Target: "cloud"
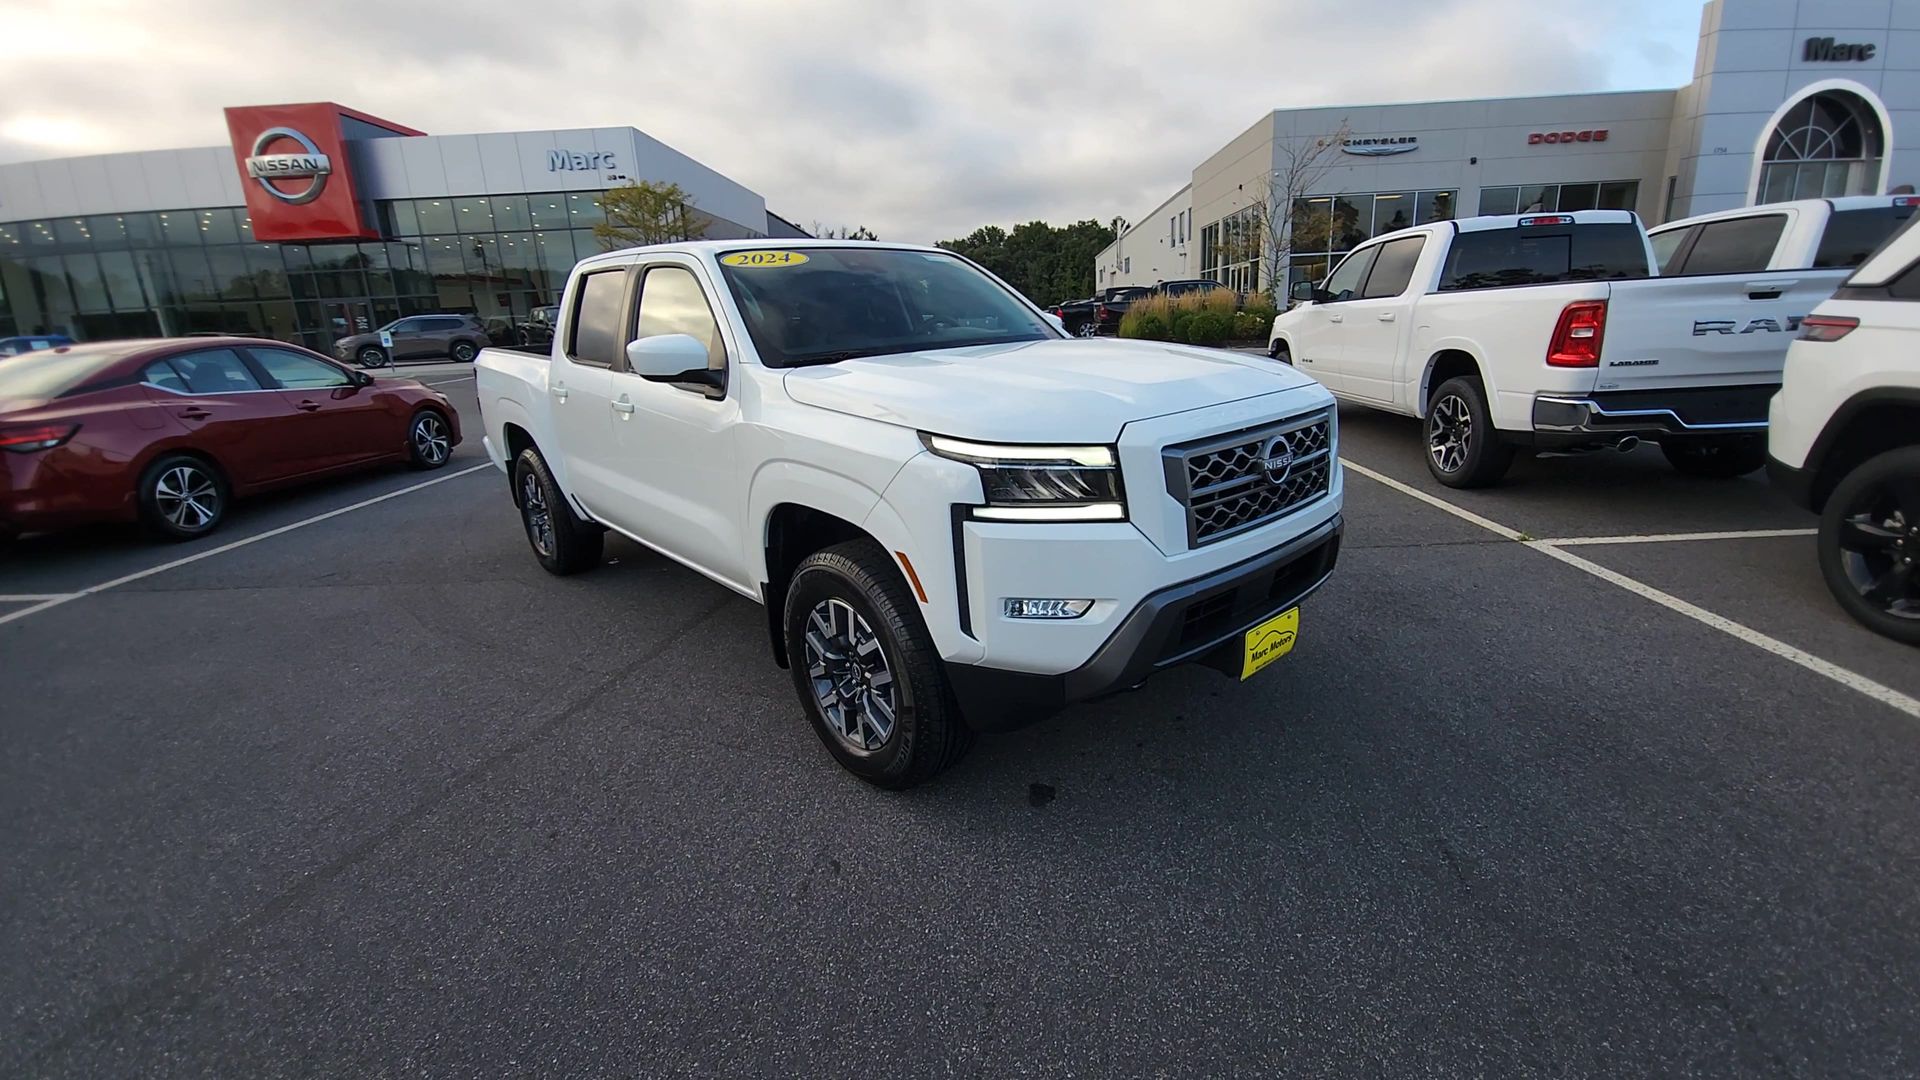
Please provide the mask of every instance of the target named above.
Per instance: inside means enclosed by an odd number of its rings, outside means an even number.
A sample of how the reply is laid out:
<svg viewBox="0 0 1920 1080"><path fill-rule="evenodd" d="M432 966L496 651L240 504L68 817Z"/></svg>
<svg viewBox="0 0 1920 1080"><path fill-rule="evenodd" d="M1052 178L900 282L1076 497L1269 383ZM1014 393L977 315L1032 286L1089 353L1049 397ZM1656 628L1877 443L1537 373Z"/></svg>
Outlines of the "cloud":
<svg viewBox="0 0 1920 1080"><path fill-rule="evenodd" d="M1374 0L1335 7L1309 0L1117 0L1091 7L1016 0L560 0L533 7L511 0L430 3L336 0L320 9L238 0L199 0L185 13L146 3L99 0L0 0L0 37L18 43L0 103L0 160L225 142L222 106L330 99L435 133L611 125L635 126L765 195L770 209L796 220L869 225L885 238L925 241L961 235L984 223L1137 216L1183 184L1193 166L1272 108L1612 89L1626 85L1678 85L1690 72L1691 31L1664 0L1623 0L1602 21L1573 3L1512 4L1509 0Z"/></svg>

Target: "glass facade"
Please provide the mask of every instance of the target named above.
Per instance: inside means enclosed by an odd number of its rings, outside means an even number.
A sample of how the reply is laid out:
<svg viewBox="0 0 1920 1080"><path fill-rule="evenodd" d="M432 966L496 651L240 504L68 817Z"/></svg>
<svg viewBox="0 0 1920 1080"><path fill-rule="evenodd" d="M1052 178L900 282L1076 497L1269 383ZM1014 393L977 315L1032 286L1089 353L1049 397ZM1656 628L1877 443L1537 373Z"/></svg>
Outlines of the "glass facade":
<svg viewBox="0 0 1920 1080"><path fill-rule="evenodd" d="M308 244L255 241L245 208L225 207L0 223L0 335L61 332L80 340L217 332L252 335L294 342L325 352L339 336L370 330L404 315L439 313L477 314L501 342L538 306L555 303L575 260L602 250L591 229L605 218L598 191L563 191L520 195L379 201L372 206L383 240Z"/></svg>
<svg viewBox="0 0 1920 1080"><path fill-rule="evenodd" d="M1457 217L1458 190L1426 190L1308 197L1295 202L1292 249L1287 290L1300 281L1322 282L1343 253L1376 236L1413 226Z"/></svg>
<svg viewBox="0 0 1920 1080"><path fill-rule="evenodd" d="M1478 214L1484 216L1544 212L1569 212L1579 210L1604 209L1636 210L1638 198L1638 180L1605 182L1574 182L1555 184L1491 187L1481 188Z"/></svg>

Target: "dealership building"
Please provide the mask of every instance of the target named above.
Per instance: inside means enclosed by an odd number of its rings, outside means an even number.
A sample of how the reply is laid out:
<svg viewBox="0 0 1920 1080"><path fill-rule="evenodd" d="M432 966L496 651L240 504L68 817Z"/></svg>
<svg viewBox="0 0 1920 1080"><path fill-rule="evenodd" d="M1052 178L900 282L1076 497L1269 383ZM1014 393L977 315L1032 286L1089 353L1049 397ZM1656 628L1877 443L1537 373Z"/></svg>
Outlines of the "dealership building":
<svg viewBox="0 0 1920 1080"><path fill-rule="evenodd" d="M1266 205L1285 196L1287 167L1317 141L1345 131L1324 169L1296 200L1288 270L1291 281L1321 279L1342 252L1383 231L1459 216L1605 208L1635 209L1648 225L1749 204L1810 197L1881 193L1920 182L1920 0L1710 0L1703 12L1692 81L1678 89L1273 111L1192 169L1190 182L1136 222L1096 259L1097 287L1205 277L1249 293L1272 288Z"/></svg>
<svg viewBox="0 0 1920 1080"><path fill-rule="evenodd" d="M628 127L434 136L332 103L227 109L229 146L122 153L0 165L0 336L52 332L82 340L207 332L259 335L325 348L337 337L378 327L401 316L433 312L474 313L504 335L538 306L554 303L575 260L603 249L592 228L604 220L601 193L632 181L671 182L689 193L693 220L712 238L805 235L767 210L762 196L638 130Z"/></svg>

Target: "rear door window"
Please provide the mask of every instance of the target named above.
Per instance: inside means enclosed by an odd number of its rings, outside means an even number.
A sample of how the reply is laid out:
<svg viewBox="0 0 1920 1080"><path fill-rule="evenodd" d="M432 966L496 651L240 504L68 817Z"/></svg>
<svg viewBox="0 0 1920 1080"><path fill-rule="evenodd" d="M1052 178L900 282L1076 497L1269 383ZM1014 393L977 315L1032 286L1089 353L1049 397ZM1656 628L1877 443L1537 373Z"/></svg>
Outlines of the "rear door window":
<svg viewBox="0 0 1920 1080"><path fill-rule="evenodd" d="M1423 249L1425 238L1417 236L1388 242L1381 246L1379 255L1368 277L1363 296L1368 299L1397 297L1404 294L1411 282L1415 266Z"/></svg>
<svg viewBox="0 0 1920 1080"><path fill-rule="evenodd" d="M1655 264L1659 273L1663 275L1675 273L1674 260L1687 239L1698 229L1694 228L1676 228L1652 235L1650 239L1653 248Z"/></svg>
<svg viewBox="0 0 1920 1080"><path fill-rule="evenodd" d="M1768 214L1705 223L1699 227L1699 234L1678 273L1685 276L1761 272L1767 269L1787 222L1785 214Z"/></svg>
<svg viewBox="0 0 1920 1080"><path fill-rule="evenodd" d="M1558 226L1520 226L1463 232L1456 236L1449 250L1439 290L1454 291L1576 281L1611 280L1648 277L1648 262L1643 233L1637 225L1624 222Z"/></svg>
<svg viewBox="0 0 1920 1080"><path fill-rule="evenodd" d="M263 386L233 349L214 349L175 355L168 360L184 381L190 394L220 394L263 390Z"/></svg>
<svg viewBox="0 0 1920 1080"><path fill-rule="evenodd" d="M1814 268L1853 268L1861 265L1874 250L1913 216L1916 208L1912 206L1889 206L1836 212L1830 219L1817 250L1813 264Z"/></svg>
<svg viewBox="0 0 1920 1080"><path fill-rule="evenodd" d="M601 367L612 367L624 348L622 321L629 273L622 269L590 273L581 279L574 307L568 350L568 357L578 363Z"/></svg>
<svg viewBox="0 0 1920 1080"><path fill-rule="evenodd" d="M149 365L143 370L143 381L164 389L184 394L189 392L188 386L179 373L164 359Z"/></svg>

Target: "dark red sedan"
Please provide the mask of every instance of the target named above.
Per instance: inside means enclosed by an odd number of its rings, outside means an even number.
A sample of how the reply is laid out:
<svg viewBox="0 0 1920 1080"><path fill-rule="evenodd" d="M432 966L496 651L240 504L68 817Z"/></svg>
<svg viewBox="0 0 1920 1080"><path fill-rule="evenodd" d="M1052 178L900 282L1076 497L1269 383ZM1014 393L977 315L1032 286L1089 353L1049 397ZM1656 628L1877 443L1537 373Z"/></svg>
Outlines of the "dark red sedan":
<svg viewBox="0 0 1920 1080"><path fill-rule="evenodd" d="M411 379L373 377L283 342L238 338L197 338L188 340L137 340L75 345L0 360L0 535L43 531L85 522L137 520L162 539L189 539L216 529L234 498L379 464L403 462L424 470L444 466L461 438L458 414L445 396Z"/></svg>

